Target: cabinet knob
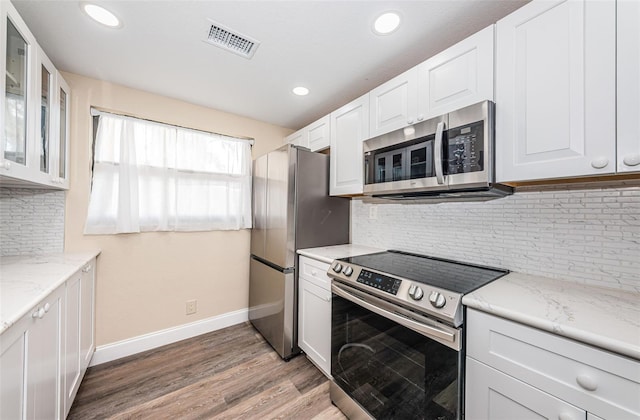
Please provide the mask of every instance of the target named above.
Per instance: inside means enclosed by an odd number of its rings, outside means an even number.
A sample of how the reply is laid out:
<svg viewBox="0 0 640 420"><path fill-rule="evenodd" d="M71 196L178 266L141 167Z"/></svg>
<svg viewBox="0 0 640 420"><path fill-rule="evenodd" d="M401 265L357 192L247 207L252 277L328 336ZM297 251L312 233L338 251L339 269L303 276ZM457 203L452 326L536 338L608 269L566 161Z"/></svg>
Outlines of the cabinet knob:
<svg viewBox="0 0 640 420"><path fill-rule="evenodd" d="M604 168L608 165L609 161L609 159L605 157L600 157L595 159L591 161L591 166L596 169L600 169Z"/></svg>
<svg viewBox="0 0 640 420"><path fill-rule="evenodd" d="M624 155L623 162L626 166L635 166L640 165L640 153L634 153L636 154L630 154L625 156Z"/></svg>
<svg viewBox="0 0 640 420"><path fill-rule="evenodd" d="M10 161L2 161L4 162L0 162L0 168L7 170L9 170L11 166L11 165Z"/></svg>
<svg viewBox="0 0 640 420"><path fill-rule="evenodd" d="M313 276L316 276L317 275L317 271L316 270L312 270L311 272Z"/></svg>
<svg viewBox="0 0 640 420"><path fill-rule="evenodd" d="M594 391L597 389L598 385L596 379L588 375L584 374L576 376L576 380L577 384L584 389L588 391Z"/></svg>
<svg viewBox="0 0 640 420"><path fill-rule="evenodd" d="M49 312L50 308L50 304L48 303L46 303L44 307L44 312L47 313Z"/></svg>
<svg viewBox="0 0 640 420"><path fill-rule="evenodd" d="M424 115L419 115L417 118L418 121L423 121L424 117Z"/></svg>
<svg viewBox="0 0 640 420"><path fill-rule="evenodd" d="M83 273L87 273L91 270L92 266L90 265L86 265L88 266L85 266L82 270Z"/></svg>
<svg viewBox="0 0 640 420"><path fill-rule="evenodd" d="M45 313L45 308L44 310L43 306L32 313L32 318L36 318L40 319L44 317Z"/></svg>
<svg viewBox="0 0 640 420"><path fill-rule="evenodd" d="M413 122L413 119L410 119L406 122L409 124L413 124L414 120Z"/></svg>

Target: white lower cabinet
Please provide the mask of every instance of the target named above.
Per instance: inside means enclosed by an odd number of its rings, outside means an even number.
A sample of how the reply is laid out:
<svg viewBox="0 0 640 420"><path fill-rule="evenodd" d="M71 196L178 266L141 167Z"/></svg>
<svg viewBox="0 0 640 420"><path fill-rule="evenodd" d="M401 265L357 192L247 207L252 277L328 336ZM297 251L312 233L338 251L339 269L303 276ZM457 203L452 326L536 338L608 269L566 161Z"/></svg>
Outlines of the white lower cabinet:
<svg viewBox="0 0 640 420"><path fill-rule="evenodd" d="M467 315L467 347L465 387L465 417L469 419L532 419L543 418L567 420L572 419L640 419L640 365L638 361L511 321L469 309Z"/></svg>
<svg viewBox="0 0 640 420"><path fill-rule="evenodd" d="M65 290L64 284L41 302L27 317L31 315L32 321L28 327L27 334L26 380L27 384L26 401L26 419L54 419L61 418L61 403L59 398L61 385L60 366L63 331L63 314Z"/></svg>
<svg viewBox="0 0 640 420"><path fill-rule="evenodd" d="M309 359L330 378L331 362L331 301L330 278L325 274L331 265L301 256L299 261L298 334L298 345L306 354Z"/></svg>
<svg viewBox="0 0 640 420"><path fill-rule="evenodd" d="M30 320L24 317L21 321L14 325L1 336L0 344L0 419L22 419L24 416L24 393L25 377L24 366L25 358L26 324Z"/></svg>
<svg viewBox="0 0 640 420"><path fill-rule="evenodd" d="M500 419L504 420L519 419L550 419L571 420L586 419L586 412L514 378L473 359L467 357L466 370L467 377L473 378L472 387L468 392L466 400L466 419L475 420Z"/></svg>
<svg viewBox="0 0 640 420"><path fill-rule="evenodd" d="M65 286L62 285L43 300L6 331L2 335L0 341L0 419L61 419L61 407L59 396L61 387L60 360L62 345L63 326L62 322Z"/></svg>
<svg viewBox="0 0 640 420"><path fill-rule="evenodd" d="M65 362L63 403L64 401L64 416L68 414L94 351L94 272L95 260L92 260L67 281L66 296L65 335L65 350L64 354Z"/></svg>
<svg viewBox="0 0 640 420"><path fill-rule="evenodd" d="M94 318L93 314L94 300L94 275L95 259L93 259L4 332L0 340L0 419L63 419L67 415L94 350Z"/></svg>

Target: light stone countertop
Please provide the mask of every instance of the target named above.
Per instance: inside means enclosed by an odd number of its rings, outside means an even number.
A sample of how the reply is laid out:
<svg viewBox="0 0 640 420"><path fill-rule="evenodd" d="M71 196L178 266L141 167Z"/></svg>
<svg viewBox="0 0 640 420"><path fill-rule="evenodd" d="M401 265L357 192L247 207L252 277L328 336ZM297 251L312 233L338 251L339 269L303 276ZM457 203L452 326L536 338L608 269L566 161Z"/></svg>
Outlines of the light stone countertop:
<svg viewBox="0 0 640 420"><path fill-rule="evenodd" d="M0 334L6 330L68 279L94 257L99 256L100 250L85 252L52 254L37 256L26 256L0 257Z"/></svg>
<svg viewBox="0 0 640 420"><path fill-rule="evenodd" d="M330 264L337 258L345 258L353 256L385 251L386 250L355 244L343 244L345 245L340 245L320 247L313 248L299 249L297 253L310 258Z"/></svg>
<svg viewBox="0 0 640 420"><path fill-rule="evenodd" d="M640 360L640 293L592 286L572 282L516 273L509 274L463 297L462 301L466 306L604 349L616 353Z"/></svg>

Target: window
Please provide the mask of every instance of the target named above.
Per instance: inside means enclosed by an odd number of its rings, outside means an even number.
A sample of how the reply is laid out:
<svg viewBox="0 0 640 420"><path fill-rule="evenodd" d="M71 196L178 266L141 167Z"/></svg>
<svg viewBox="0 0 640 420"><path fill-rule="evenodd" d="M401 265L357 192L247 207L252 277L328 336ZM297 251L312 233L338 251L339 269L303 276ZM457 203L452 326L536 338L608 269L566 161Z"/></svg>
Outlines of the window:
<svg viewBox="0 0 640 420"><path fill-rule="evenodd" d="M100 113L95 141L92 187L85 234L105 234L156 231L238 230L251 227L251 141L112 114Z"/></svg>

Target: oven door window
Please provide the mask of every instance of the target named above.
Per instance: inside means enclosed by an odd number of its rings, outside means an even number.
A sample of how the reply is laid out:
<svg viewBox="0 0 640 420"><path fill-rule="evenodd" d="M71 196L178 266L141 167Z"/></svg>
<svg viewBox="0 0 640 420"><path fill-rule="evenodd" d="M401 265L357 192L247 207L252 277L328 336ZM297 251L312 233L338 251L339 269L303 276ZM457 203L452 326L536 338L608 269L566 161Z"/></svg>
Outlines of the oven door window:
<svg viewBox="0 0 640 420"><path fill-rule="evenodd" d="M460 352L452 349L372 312L334 294L332 304L332 350L331 369L334 380L351 398L355 400L375 418L420 419L457 419L459 414L460 396L459 388Z"/></svg>

